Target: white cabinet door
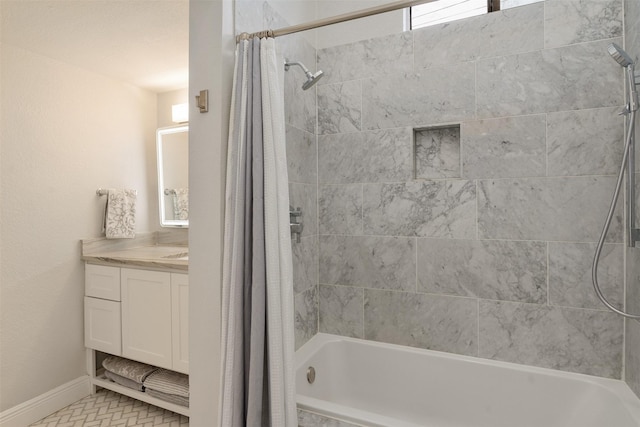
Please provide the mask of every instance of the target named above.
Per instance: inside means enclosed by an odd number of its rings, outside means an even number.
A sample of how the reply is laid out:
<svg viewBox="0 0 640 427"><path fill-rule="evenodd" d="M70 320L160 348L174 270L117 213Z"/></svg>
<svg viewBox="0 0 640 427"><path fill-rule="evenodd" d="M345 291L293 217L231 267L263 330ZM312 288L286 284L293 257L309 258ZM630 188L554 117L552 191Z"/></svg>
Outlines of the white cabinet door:
<svg viewBox="0 0 640 427"><path fill-rule="evenodd" d="M188 374L189 370L189 351L188 328L188 306L189 298L188 275L171 273L172 303L172 337L173 349L172 353L173 359L173 370Z"/></svg>
<svg viewBox="0 0 640 427"><path fill-rule="evenodd" d="M121 355L121 310L120 303L96 298L84 297L85 347L117 355Z"/></svg>
<svg viewBox="0 0 640 427"><path fill-rule="evenodd" d="M87 296L115 301L120 301L120 268L114 267L90 264L85 264L85 295Z"/></svg>
<svg viewBox="0 0 640 427"><path fill-rule="evenodd" d="M128 269L122 268L121 274L122 324L122 353L124 357L172 370L172 361L171 288L170 273L153 271Z"/></svg>

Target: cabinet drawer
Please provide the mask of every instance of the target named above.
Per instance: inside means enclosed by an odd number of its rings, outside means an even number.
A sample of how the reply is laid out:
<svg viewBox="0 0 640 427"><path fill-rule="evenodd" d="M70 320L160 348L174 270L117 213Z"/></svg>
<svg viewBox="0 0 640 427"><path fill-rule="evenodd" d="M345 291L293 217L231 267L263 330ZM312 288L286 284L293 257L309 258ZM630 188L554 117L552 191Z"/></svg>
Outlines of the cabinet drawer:
<svg viewBox="0 0 640 427"><path fill-rule="evenodd" d="M121 307L119 302L110 301L96 298L84 297L84 305L85 347L117 355L122 355L121 324Z"/></svg>
<svg viewBox="0 0 640 427"><path fill-rule="evenodd" d="M85 264L85 294L86 296L115 301L121 301L120 278L120 268L89 264Z"/></svg>

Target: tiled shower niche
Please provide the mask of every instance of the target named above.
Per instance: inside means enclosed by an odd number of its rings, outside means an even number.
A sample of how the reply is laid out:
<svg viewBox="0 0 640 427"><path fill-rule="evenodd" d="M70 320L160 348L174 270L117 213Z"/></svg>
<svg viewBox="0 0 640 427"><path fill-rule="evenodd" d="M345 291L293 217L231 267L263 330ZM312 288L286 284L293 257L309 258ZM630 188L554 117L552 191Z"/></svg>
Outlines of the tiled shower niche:
<svg viewBox="0 0 640 427"><path fill-rule="evenodd" d="M422 128L416 128L413 130L414 152L414 163L415 179L461 178L460 143L460 124L455 125L441 126Z"/></svg>

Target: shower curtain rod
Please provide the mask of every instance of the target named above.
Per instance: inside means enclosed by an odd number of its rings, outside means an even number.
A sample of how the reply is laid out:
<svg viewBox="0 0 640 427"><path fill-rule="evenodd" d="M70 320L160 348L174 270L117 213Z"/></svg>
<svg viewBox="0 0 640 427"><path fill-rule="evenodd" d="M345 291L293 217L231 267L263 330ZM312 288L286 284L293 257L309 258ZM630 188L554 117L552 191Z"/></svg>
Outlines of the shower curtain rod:
<svg viewBox="0 0 640 427"><path fill-rule="evenodd" d="M253 33L242 33L236 37L237 42L255 37L277 37L317 28L379 14L405 8L432 2L437 0L401 0L390 3L340 15L308 22L306 23L287 27L275 30L269 30Z"/></svg>

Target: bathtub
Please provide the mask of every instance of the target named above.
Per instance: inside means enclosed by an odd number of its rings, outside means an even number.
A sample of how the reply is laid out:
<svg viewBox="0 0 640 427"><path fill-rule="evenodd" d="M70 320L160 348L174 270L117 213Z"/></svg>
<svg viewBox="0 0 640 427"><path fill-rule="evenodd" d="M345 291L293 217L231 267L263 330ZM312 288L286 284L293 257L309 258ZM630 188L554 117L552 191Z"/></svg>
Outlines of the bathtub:
<svg viewBox="0 0 640 427"><path fill-rule="evenodd" d="M363 426L415 427L640 427L640 401L624 382L584 375L432 351L323 334L318 334L296 352L296 379L298 408L313 415L332 418ZM311 385L306 376L311 366L315 372L315 380ZM301 427L316 427L302 424Z"/></svg>

